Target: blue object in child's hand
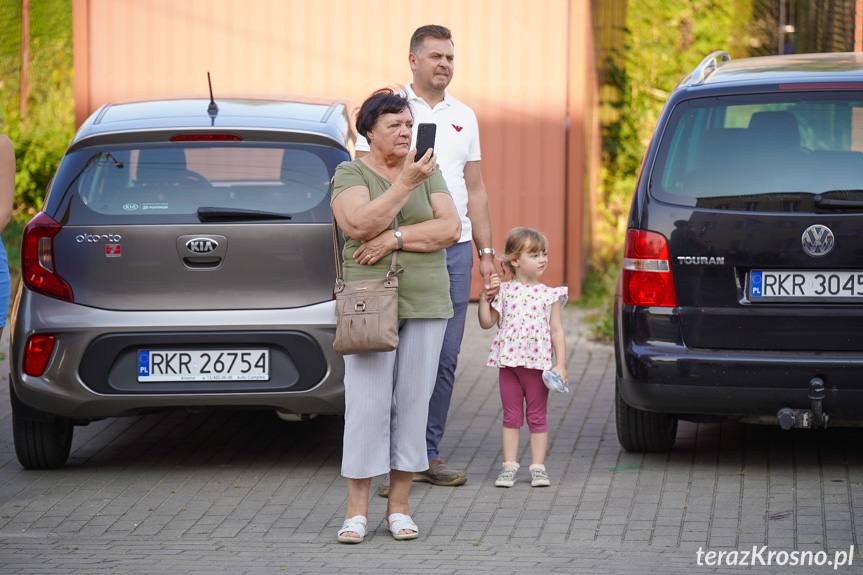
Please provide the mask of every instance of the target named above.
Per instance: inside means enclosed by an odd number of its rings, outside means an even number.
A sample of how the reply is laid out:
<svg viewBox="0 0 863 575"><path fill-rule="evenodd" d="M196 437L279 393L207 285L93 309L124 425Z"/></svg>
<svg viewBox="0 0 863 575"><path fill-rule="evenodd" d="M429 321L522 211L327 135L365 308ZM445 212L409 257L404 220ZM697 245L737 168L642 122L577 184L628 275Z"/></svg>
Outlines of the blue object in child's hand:
<svg viewBox="0 0 863 575"><path fill-rule="evenodd" d="M551 370L544 370L542 376L543 382L549 390L565 393L569 393L568 387L565 386L562 378L559 374Z"/></svg>

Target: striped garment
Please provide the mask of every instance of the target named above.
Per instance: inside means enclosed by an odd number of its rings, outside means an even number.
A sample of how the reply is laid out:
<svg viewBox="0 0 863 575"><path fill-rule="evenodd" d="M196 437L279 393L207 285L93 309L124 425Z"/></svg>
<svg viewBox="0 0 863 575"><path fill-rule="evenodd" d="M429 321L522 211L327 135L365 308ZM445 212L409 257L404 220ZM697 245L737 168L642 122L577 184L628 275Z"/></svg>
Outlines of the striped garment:
<svg viewBox="0 0 863 575"><path fill-rule="evenodd" d="M351 355L345 356L345 398L346 408L343 447L342 474L345 478L358 479L368 478L387 473L391 470L418 472L427 469L426 429L429 401L435 384L441 348L447 324L447 319L407 319L400 322L399 346L395 351Z"/></svg>

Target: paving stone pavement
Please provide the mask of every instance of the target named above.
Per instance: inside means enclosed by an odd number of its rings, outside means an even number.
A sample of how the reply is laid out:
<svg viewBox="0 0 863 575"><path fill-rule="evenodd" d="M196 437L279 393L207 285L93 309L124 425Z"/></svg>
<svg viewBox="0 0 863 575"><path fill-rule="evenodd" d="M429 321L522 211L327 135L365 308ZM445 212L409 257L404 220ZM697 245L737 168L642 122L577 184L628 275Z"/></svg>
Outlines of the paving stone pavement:
<svg viewBox="0 0 863 575"><path fill-rule="evenodd" d="M586 338L580 309L565 309L571 394L552 395L549 402L550 441L547 462L552 482L549 488L531 488L526 470L530 458L524 429L519 456L525 467L513 489L493 487L499 469L501 412L495 369L483 367L492 335L469 320L461 355L453 404L441 451L448 464L467 471L469 482L455 489L414 483L409 501L422 534L417 541L394 542L384 524L385 498L370 496L370 533L361 545L348 546L335 542L346 509L346 482L340 475L342 419L322 416L307 422L283 422L270 413L244 411L178 412L105 420L77 429L68 466L51 472L24 471L15 459L8 396L0 396L0 574L294 573L521 574L537 573L632 574L653 571L661 573L862 573L863 558L856 528L863 523L863 429L839 429L783 432L777 427L681 423L676 447L670 454L631 454L620 449L615 434L613 348ZM8 359L0 360L0 378L8 374Z"/></svg>

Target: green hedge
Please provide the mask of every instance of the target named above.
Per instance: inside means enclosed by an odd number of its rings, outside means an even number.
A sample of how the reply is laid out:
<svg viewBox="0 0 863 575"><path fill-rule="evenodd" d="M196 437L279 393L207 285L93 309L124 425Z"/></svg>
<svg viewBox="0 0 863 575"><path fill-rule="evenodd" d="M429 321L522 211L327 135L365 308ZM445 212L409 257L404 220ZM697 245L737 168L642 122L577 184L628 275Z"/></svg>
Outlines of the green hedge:
<svg viewBox="0 0 863 575"><path fill-rule="evenodd" d="M28 111L27 118L23 118L19 111L21 28L22 0L0 0L0 115L2 122L0 132L10 137L15 147L16 161L16 187L13 220L1 234L9 256L10 270L17 275L20 261L20 239L24 224L41 207L46 189L69 142L74 134L74 102L72 52L72 0L32 0L30 19L30 65Z"/></svg>
<svg viewBox="0 0 863 575"><path fill-rule="evenodd" d="M603 127L603 156L598 193L596 230L598 242L590 263L593 270L583 287L599 310L594 326L594 336L609 340L612 334L611 307L615 280L618 273L627 218L639 166L664 103L676 84L706 56L715 50L727 50L733 58L746 57L751 43L750 30L756 29L752 14L753 0L638 0L627 2L625 43L621 57L608 62L608 85L605 89L619 95L616 101L610 102L614 112Z"/></svg>
<svg viewBox="0 0 863 575"><path fill-rule="evenodd" d="M21 10L21 0L0 0L0 24L3 28L0 43L0 113L3 123L0 132L9 136L15 146L16 158L16 199L14 216L16 220L27 219L41 207L46 188L74 132L74 93L73 89L71 0L40 0L31 2L30 35L30 73L27 118L22 118L19 109Z"/></svg>

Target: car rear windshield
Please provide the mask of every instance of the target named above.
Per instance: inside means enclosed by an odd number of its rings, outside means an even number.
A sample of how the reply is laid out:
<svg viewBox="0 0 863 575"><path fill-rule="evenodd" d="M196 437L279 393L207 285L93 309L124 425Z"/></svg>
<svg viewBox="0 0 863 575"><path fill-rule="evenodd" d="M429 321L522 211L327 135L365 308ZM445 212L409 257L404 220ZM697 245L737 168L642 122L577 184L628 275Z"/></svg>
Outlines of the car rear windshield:
<svg viewBox="0 0 863 575"><path fill-rule="evenodd" d="M676 105L662 136L657 156L649 181L650 193L658 199L680 205L730 210L772 212L814 212L831 209L862 210L856 204L863 201L863 93L795 92L787 93L702 98L683 101Z"/></svg>
<svg viewBox="0 0 863 575"><path fill-rule="evenodd" d="M336 166L348 158L347 153L327 146L303 144L264 144L237 142L212 145L190 144L136 145L87 148L73 153L63 161L55 186L65 187L69 201L70 219L77 224L120 223L172 223L197 222L199 210L221 212L233 210L261 211L289 217L292 222L322 222L331 220L329 183Z"/></svg>

